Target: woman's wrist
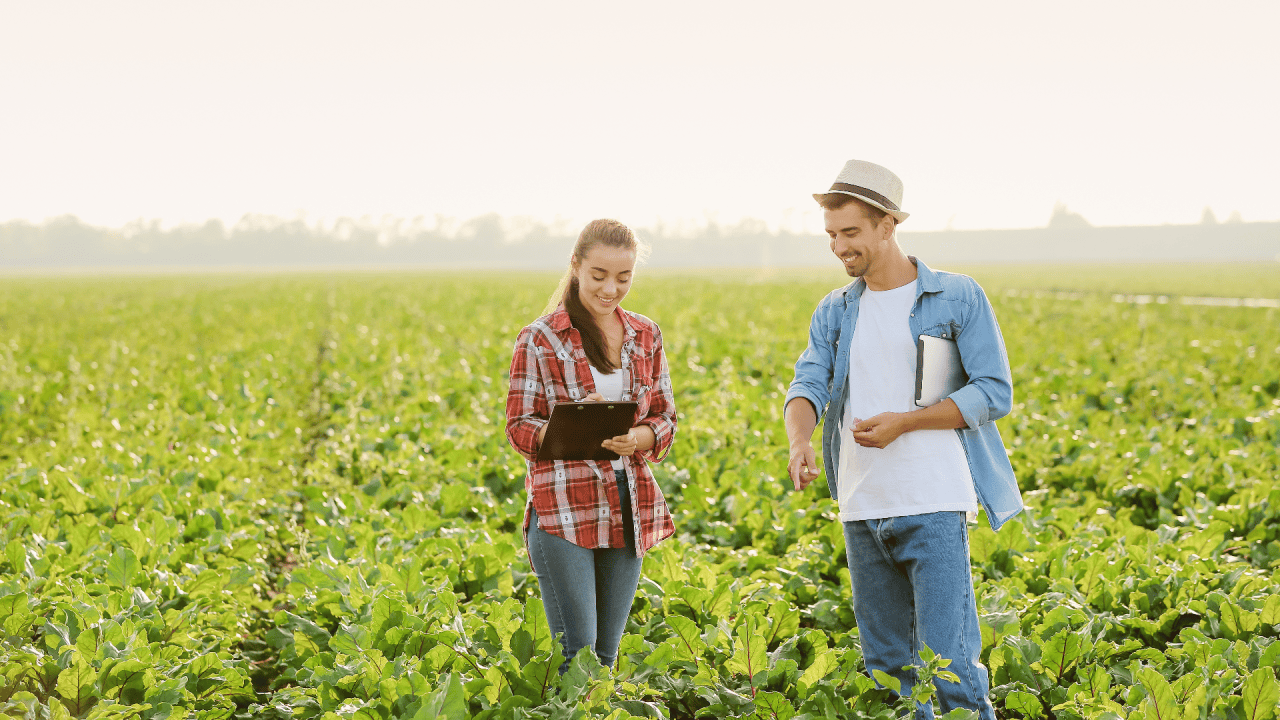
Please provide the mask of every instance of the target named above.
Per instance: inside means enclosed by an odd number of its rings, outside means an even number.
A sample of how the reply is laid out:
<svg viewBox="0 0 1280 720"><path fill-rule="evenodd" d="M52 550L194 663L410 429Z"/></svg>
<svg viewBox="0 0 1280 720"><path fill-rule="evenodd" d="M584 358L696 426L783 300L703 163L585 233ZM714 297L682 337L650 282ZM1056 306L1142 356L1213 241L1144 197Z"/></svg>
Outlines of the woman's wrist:
<svg viewBox="0 0 1280 720"><path fill-rule="evenodd" d="M637 442L636 452L646 452L652 449L656 443L656 435L650 425L646 424L641 424L633 427Z"/></svg>

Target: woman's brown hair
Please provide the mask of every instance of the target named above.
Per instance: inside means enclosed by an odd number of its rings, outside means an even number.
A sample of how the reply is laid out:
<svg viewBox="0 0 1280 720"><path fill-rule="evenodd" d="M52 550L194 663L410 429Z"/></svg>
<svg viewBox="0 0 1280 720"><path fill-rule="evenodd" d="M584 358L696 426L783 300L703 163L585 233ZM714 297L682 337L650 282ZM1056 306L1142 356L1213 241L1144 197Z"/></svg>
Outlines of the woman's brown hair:
<svg viewBox="0 0 1280 720"><path fill-rule="evenodd" d="M636 252L637 263L641 261L646 249L628 226L616 220L608 219L598 219L590 222L581 232L573 250L570 265L550 301L546 313L554 311L555 307L563 303L573 326L580 333L584 351L591 365L603 373L610 373L617 369L608 354L603 332L579 297L579 285L575 270L597 244Z"/></svg>

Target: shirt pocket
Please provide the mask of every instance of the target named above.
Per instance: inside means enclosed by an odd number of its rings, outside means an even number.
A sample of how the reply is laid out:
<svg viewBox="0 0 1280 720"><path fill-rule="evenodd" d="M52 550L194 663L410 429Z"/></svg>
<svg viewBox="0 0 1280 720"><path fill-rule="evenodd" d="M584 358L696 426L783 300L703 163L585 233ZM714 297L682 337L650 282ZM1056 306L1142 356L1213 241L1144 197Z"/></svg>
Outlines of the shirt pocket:
<svg viewBox="0 0 1280 720"><path fill-rule="evenodd" d="M833 322L824 327L824 337L828 346L834 348L838 342L841 330L841 322Z"/></svg>
<svg viewBox="0 0 1280 720"><path fill-rule="evenodd" d="M635 352L629 356L630 365L629 370L633 387L642 384L651 384L652 377L654 370L654 363L653 358L643 353Z"/></svg>
<svg viewBox="0 0 1280 720"><path fill-rule="evenodd" d="M590 366L586 364L585 355L575 348L563 348L558 352L548 349L543 351L551 379L548 395L557 403L583 401L587 394L584 382L583 368L586 368L585 375L590 376ZM566 372L566 368L572 368L572 372ZM568 381L571 376L573 381Z"/></svg>
<svg viewBox="0 0 1280 720"><path fill-rule="evenodd" d="M647 416L651 404L650 399L650 395L651 385L633 384L631 395L631 399L637 401L637 409L636 420L642 419Z"/></svg>
<svg viewBox="0 0 1280 720"><path fill-rule="evenodd" d="M921 334L933 337L947 339L955 340L959 334L960 326L958 322L949 320L944 322L935 323L923 328Z"/></svg>

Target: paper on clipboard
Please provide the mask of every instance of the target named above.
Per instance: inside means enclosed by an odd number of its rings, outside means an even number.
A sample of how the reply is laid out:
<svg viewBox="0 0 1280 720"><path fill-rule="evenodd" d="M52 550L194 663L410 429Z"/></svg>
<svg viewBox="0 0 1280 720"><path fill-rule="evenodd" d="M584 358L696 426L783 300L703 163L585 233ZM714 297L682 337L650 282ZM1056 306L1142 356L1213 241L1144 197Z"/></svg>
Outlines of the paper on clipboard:
<svg viewBox="0 0 1280 720"><path fill-rule="evenodd" d="M916 388L915 405L919 407L929 407L939 402L966 384L968 379L963 367L957 343L951 339L922 335L918 336L917 349Z"/></svg>
<svg viewBox="0 0 1280 720"><path fill-rule="evenodd" d="M537 460L615 460L620 456L600 446L604 440L626 434L633 425L638 403L634 401L588 401L556 404L553 408L546 432L537 454Z"/></svg>

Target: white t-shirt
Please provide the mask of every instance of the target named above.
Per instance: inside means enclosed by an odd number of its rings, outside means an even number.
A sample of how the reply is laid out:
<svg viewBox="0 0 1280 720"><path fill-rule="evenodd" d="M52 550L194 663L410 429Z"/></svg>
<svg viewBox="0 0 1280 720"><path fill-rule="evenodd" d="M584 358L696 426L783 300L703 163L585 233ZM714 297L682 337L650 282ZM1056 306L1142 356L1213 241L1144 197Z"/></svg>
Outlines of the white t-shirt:
<svg viewBox="0 0 1280 720"><path fill-rule="evenodd" d="M955 430L919 430L904 433L883 449L858 446L851 433L856 419L865 420L883 412L907 412L915 409L916 343L910 332L909 319L916 297L916 282L886 291L863 291L849 355L849 395L841 428L842 438L838 479L840 517L842 521L874 519L947 511L977 512L976 496L965 453Z"/></svg>
<svg viewBox="0 0 1280 720"><path fill-rule="evenodd" d="M602 373L593 366L590 367L597 392L603 396L605 400L620 401L624 391L625 372L621 367L606 375ZM611 462L615 470L624 469L624 461L620 458Z"/></svg>

